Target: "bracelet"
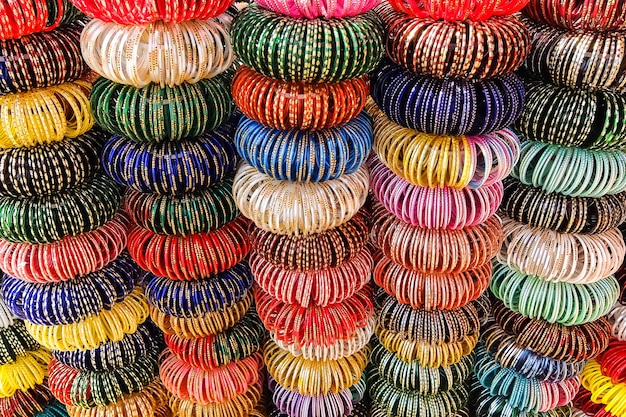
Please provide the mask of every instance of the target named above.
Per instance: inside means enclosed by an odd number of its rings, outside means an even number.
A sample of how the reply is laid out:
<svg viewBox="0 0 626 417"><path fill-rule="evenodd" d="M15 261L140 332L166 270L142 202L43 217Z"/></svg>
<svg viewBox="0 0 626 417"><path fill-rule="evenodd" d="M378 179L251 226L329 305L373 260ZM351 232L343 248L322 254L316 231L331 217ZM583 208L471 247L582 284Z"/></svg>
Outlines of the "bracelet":
<svg viewBox="0 0 626 417"><path fill-rule="evenodd" d="M171 87L161 87L157 84L151 84L142 88L119 84L102 77L95 81L90 99L94 117L100 127L112 133L124 136L139 142L153 142L174 141L206 135L226 122L235 110L229 93L230 76L227 72L209 79L204 79L194 84L186 83ZM223 131L232 132L228 137L231 138L237 123L227 123Z"/></svg>
<svg viewBox="0 0 626 417"><path fill-rule="evenodd" d="M37 414L36 417L68 417L67 411L65 406L58 401L54 401L49 404L42 412Z"/></svg>
<svg viewBox="0 0 626 417"><path fill-rule="evenodd" d="M191 318L182 318L171 316L161 312L154 307L150 307L150 316L157 326L167 335L175 335L181 338L188 339L198 338L218 334L232 327L242 319L252 304L253 298L252 292L249 292L241 301L226 309L214 312L206 312L203 316Z"/></svg>
<svg viewBox="0 0 626 417"><path fill-rule="evenodd" d="M594 31L598 32L613 31L621 31L626 29L626 11L620 3L606 2L598 2L591 0L578 1L570 0L530 0L523 12L537 21L544 22L552 26L558 26L563 28L585 32Z"/></svg>
<svg viewBox="0 0 626 417"><path fill-rule="evenodd" d="M17 390L13 396L0 398L0 416L5 417L31 417L39 413L43 412L47 405L53 402L56 399L45 385L35 385L35 387L24 391Z"/></svg>
<svg viewBox="0 0 626 417"><path fill-rule="evenodd" d="M250 256L250 264L252 272L257 284L270 296L276 301L288 304L304 307L324 307L340 303L352 296L370 281L374 264L371 254L367 248L363 248L363 250L353 258L342 263L335 267L310 272L287 270L273 264L253 252Z"/></svg>
<svg viewBox="0 0 626 417"><path fill-rule="evenodd" d="M328 19L336 18L340 19L360 15L367 12L376 6L380 2L377 0L354 0L324 1L320 2L314 1L309 1L289 0L285 1L271 0L261 0L257 3L262 7L273 11L276 13L296 18L300 18L315 19L321 17ZM348 412L343 415L348 415Z"/></svg>
<svg viewBox="0 0 626 417"><path fill-rule="evenodd" d="M512 176L525 184L539 188L548 193L559 193L573 197L586 197L599 198L603 196L616 194L626 191L626 177L619 174L626 168L626 153L620 150L591 150L574 147L555 145L529 140L522 140L519 162L513 167ZM585 173L594 173L586 176Z"/></svg>
<svg viewBox="0 0 626 417"><path fill-rule="evenodd" d="M148 306L138 286L131 294L122 301L113 305L110 310L103 310L97 315L88 317L86 320L72 324L45 326L26 322L26 328L35 340L45 347L52 350L79 350L93 349L108 341L119 341L127 334L135 332L139 324L144 322L148 316Z"/></svg>
<svg viewBox="0 0 626 417"><path fill-rule="evenodd" d="M233 79L231 88L234 101L238 108L248 117L257 121L270 128L281 130L297 129L302 130L312 130L327 129L340 126L350 121L359 115L364 108L369 92L369 80L367 76L347 80L335 83L313 83L285 82L265 76L256 72L252 69L242 65L237 70Z"/></svg>
<svg viewBox="0 0 626 417"><path fill-rule="evenodd" d="M401 220L414 226L429 229L449 229L456 230L477 225L485 222L494 215L502 200L503 192L502 182L498 181L476 188L467 187L459 189L451 187L443 187L433 188L417 186L397 175L382 162L378 159L372 157L369 161L371 176L370 186L374 197L389 211ZM423 207L433 207L433 210L424 211Z"/></svg>
<svg viewBox="0 0 626 417"><path fill-rule="evenodd" d="M413 17L424 18L429 17L434 20L459 21L469 20L476 21L483 21L495 16L503 16L512 15L522 9L529 2L525 0L484 1L476 0L456 0L452 1L436 0L419 1L415 0L391 0L390 4L397 10Z"/></svg>
<svg viewBox="0 0 626 417"><path fill-rule="evenodd" d="M243 117L240 122L234 140L237 150L242 159L259 171L274 179L280 180L310 182L322 182L336 179L343 175L354 173L365 161L372 147L373 133L372 120L363 112L354 119L341 126L317 131L303 130L279 130L267 127L255 120Z"/></svg>
<svg viewBox="0 0 626 417"><path fill-rule="evenodd" d="M241 11L231 28L232 45L237 57L243 64L268 77L290 82L324 83L341 81L362 76L373 70L384 54L383 39L384 34L383 23L373 11L338 20L317 19L313 20L299 19L280 15L255 5ZM337 45L342 45L340 54ZM317 35L311 37L312 32Z"/></svg>
<svg viewBox="0 0 626 417"><path fill-rule="evenodd" d="M26 391L42 384L47 376L47 365L51 358L50 353L42 348L34 351L30 351L24 356L19 356L16 361L8 364L0 365L0 398L12 397L17 391Z"/></svg>
<svg viewBox="0 0 626 417"><path fill-rule="evenodd" d="M394 123L422 132L439 135L475 135L502 130L519 118L524 106L524 85L517 75L513 73L481 81L457 79L441 79L430 76L415 74L389 61L385 60L371 75L371 96L378 106Z"/></svg>
<svg viewBox="0 0 626 417"><path fill-rule="evenodd" d="M232 268L246 257L250 249L250 245L246 232L247 219L240 217L223 227L211 232L191 235L184 237L160 235L136 226L131 227L128 237L128 249L132 257L142 269L146 270L159 277L166 277L173 280L193 280L201 278L206 278Z"/></svg>
<svg viewBox="0 0 626 417"><path fill-rule="evenodd" d="M597 361L592 359L587 365L581 375L583 386L591 392L591 400L596 403L600 403L605 405L605 409L610 413L617 416L622 415L626 410L626 401L624 401L626 394L626 383L620 383L616 384L612 383L610 378L602 374L600 365Z"/></svg>
<svg viewBox="0 0 626 417"><path fill-rule="evenodd" d="M320 233L304 236L282 235L271 233L252 225L249 231L249 236L253 250L254 256L261 258L258 262L266 261L281 269L292 271L308 272L319 271L337 267L361 254L369 238L369 230L367 220L367 214L365 210L361 210L348 221L339 226ZM259 276L259 280L264 278Z"/></svg>
<svg viewBox="0 0 626 417"><path fill-rule="evenodd" d="M613 229L600 233L588 235L568 233L560 233L547 229L532 227L504 217L503 222L504 240L497 260L509 267L527 275L533 275L545 280L553 282L565 282L575 284L589 284L610 276L618 270L626 252L626 246L621 234L618 229Z"/></svg>
<svg viewBox="0 0 626 417"><path fill-rule="evenodd" d="M36 33L17 39L9 39L0 41L0 54L3 58L0 62L0 94L8 94L28 91L34 88L44 88L77 80L85 74L87 67L81 58L80 45L80 34L84 23L80 21L71 25L45 33Z"/></svg>
<svg viewBox="0 0 626 417"><path fill-rule="evenodd" d="M349 389L336 393L331 392L324 395L303 395L296 391L289 390L279 385L269 375L268 384L272 393L272 401L276 408L279 416L296 416L305 417L314 415L333 416L350 416L353 410L352 393ZM360 383L365 379L362 377Z"/></svg>
<svg viewBox="0 0 626 417"><path fill-rule="evenodd" d="M369 412L370 417L387 417L390 415L387 410L382 409L375 403L373 403L370 408L371 408L370 413ZM459 410L455 413L450 415L452 417L470 417L470 410L466 407Z"/></svg>
<svg viewBox="0 0 626 417"><path fill-rule="evenodd" d="M65 281L100 270L119 255L126 246L129 219L124 212L119 211L112 219L101 227L90 232L75 236L68 236L59 241L53 243L38 245L27 243L12 243L0 239L0 269L10 276L26 281L38 283L52 283L60 281Z"/></svg>
<svg viewBox="0 0 626 417"><path fill-rule="evenodd" d="M148 273L144 276L142 287L147 300L151 305L165 314L183 318L191 318L201 316L206 312L215 312L232 306L243 299L252 287L253 281L253 276L247 264L244 260L231 268L206 278L189 281L178 281L163 277L158 277Z"/></svg>
<svg viewBox="0 0 626 417"><path fill-rule="evenodd" d="M578 147L598 150L609 149L623 149L626 145L626 126L618 121L626 117L626 97L609 91L577 89L556 86L546 83L534 81L526 83L526 105L515 125L519 132L532 140L572 147Z"/></svg>
<svg viewBox="0 0 626 417"><path fill-rule="evenodd" d="M110 310L114 304L122 301L132 292L140 274L138 267L126 252L122 252L118 257L99 270L72 280L44 284L25 281L6 275L3 280L2 293L5 301L11 310L16 316L33 323L41 325L53 325L70 324L85 320L90 316L97 315L103 310Z"/></svg>
<svg viewBox="0 0 626 417"><path fill-rule="evenodd" d="M457 273L432 273L410 270L394 262L384 255L375 265L374 272L374 281L398 302L410 306L415 309L420 308L426 311L458 309L475 300L488 288L492 270L491 263L487 262L477 268Z"/></svg>
<svg viewBox="0 0 626 417"><path fill-rule="evenodd" d="M342 225L355 215L365 203L368 194L369 182L369 172L364 164L354 173L344 175L334 180L317 183L294 182L275 180L243 162L237 170L233 185L233 195L242 214L253 222L259 228L276 234L304 236L311 234L324 232ZM310 207L309 202L316 202L316 206Z"/></svg>
<svg viewBox="0 0 626 417"><path fill-rule="evenodd" d="M16 318L4 301L3 297L0 297L0 330L9 328L10 327L17 323Z"/></svg>
<svg viewBox="0 0 626 417"><path fill-rule="evenodd" d="M378 202L374 200L373 221L371 232L372 240L382 251L384 255L405 268L425 273L458 273L477 268L491 260L497 254L503 239L502 228L500 220L496 215L488 219L485 223L458 230L443 230L425 229L413 226L398 219L390 213ZM415 244L407 245L407 241Z"/></svg>
<svg viewBox="0 0 626 417"><path fill-rule="evenodd" d="M37 350L41 347L27 332L23 321L19 320L12 325L6 328L0 329L0 366L16 362L19 357L28 355L28 352Z"/></svg>
<svg viewBox="0 0 626 417"><path fill-rule="evenodd" d="M79 371L108 372L123 368L135 362L141 357L145 356L152 347L162 339L162 332L149 320L147 320L137 326L137 330L133 333L126 334L120 341L110 341L100 344L97 348L89 350L76 350L64 351L56 350L52 351L52 355L57 361L69 367L74 368Z"/></svg>
<svg viewBox="0 0 626 417"><path fill-rule="evenodd" d="M622 341L626 341L626 306L618 302L609 314L608 318L609 318L612 324L612 336L618 340Z"/></svg>
<svg viewBox="0 0 626 417"><path fill-rule="evenodd" d="M531 38L523 22L515 15L509 16L495 17L482 21L469 20L453 21L433 20L429 18L418 19L394 10L390 4L383 4L376 9L386 26L386 51L391 60L414 73L428 75L439 78L458 78L479 80L502 76L518 69L523 63L530 50ZM506 48L498 49L505 44Z"/></svg>
<svg viewBox="0 0 626 417"><path fill-rule="evenodd" d="M141 88L153 83L161 87L181 85L184 81L193 84L205 78L211 78L227 70L235 60L227 29L215 20L186 20L179 23L168 23L160 21L138 25L125 25L94 19L87 23L81 35L81 51L86 63L93 71L114 82Z"/></svg>
<svg viewBox="0 0 626 417"><path fill-rule="evenodd" d="M81 13L67 0L38 0L21 3L23 2L16 3L10 0L3 0L0 4L0 39L4 40L9 39L16 39L33 33L50 31L58 27L73 22Z"/></svg>
<svg viewBox="0 0 626 417"><path fill-rule="evenodd" d="M613 417L613 415L606 410L603 404L596 404L591 399L591 393L582 386L579 391L573 402L574 407L572 417Z"/></svg>
<svg viewBox="0 0 626 417"><path fill-rule="evenodd" d="M625 359L626 355L626 342L623 341L611 340L607 349L596 358L597 362L601 365L602 374L610 378L612 383L615 384L626 382L626 363Z"/></svg>

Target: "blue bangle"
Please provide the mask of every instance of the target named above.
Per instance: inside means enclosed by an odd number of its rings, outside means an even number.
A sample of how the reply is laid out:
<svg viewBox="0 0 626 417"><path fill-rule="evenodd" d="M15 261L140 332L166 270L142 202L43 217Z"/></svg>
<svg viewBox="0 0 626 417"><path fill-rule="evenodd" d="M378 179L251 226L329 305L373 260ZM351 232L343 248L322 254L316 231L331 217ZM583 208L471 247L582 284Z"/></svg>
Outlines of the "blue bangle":
<svg viewBox="0 0 626 417"><path fill-rule="evenodd" d="M118 257L102 269L72 280L52 283L38 283L28 282L6 275L2 287L3 296L8 307L16 316L36 324L49 326L75 323L84 320L89 316L97 315L103 310L110 310L114 304L123 300L127 295L131 293L140 276L140 269L130 257L127 252L122 252Z"/></svg>
<svg viewBox="0 0 626 417"><path fill-rule="evenodd" d="M33 417L70 417L66 409L66 406L60 403L59 401L55 400L55 401L47 405L43 411L34 415Z"/></svg>
<svg viewBox="0 0 626 417"><path fill-rule="evenodd" d="M389 61L384 61L371 76L371 96L385 114L396 123L425 133L441 135L475 135L500 130L513 123L522 113L525 95L523 82L513 73L503 76L481 81L472 81L457 79L440 79L428 76L420 76L412 73Z"/></svg>
<svg viewBox="0 0 626 417"><path fill-rule="evenodd" d="M158 277L150 273L146 273L143 282L144 293L149 303L165 314L176 317L185 318L190 318L202 316L207 312L214 312L230 307L241 301L252 287L253 281L253 276L247 262L243 261L231 268L207 278L188 281L173 280L165 277Z"/></svg>
<svg viewBox="0 0 626 417"><path fill-rule="evenodd" d="M362 112L356 118L341 126L322 130L279 130L267 127L252 119L245 117L241 119L235 137L237 150L243 159L258 170L271 177L278 180L316 182L332 180L342 175L355 172L365 160L372 146L373 138L373 124L367 113Z"/></svg>

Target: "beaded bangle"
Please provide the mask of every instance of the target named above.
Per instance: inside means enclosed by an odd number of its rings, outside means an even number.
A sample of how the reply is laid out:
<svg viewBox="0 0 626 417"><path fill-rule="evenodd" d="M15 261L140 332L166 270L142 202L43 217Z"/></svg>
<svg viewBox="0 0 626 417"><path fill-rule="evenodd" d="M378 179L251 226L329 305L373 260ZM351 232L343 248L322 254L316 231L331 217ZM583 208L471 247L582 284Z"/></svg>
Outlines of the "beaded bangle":
<svg viewBox="0 0 626 417"><path fill-rule="evenodd" d="M126 190L124 201L125 209L130 215L134 223L143 228L159 234L186 236L201 233L206 233L220 228L237 218L240 214L232 195L232 177L228 176L221 182L195 194L186 194L180 197L139 192L130 188Z"/></svg>
<svg viewBox="0 0 626 417"><path fill-rule="evenodd" d="M626 29L626 10L620 2L598 2L591 0L576 1L574 0L530 0L524 11L529 16L538 21L544 22L552 26L558 26L563 28L585 32L592 31L602 32L607 31L620 31Z"/></svg>
<svg viewBox="0 0 626 417"><path fill-rule="evenodd" d="M364 248L356 257L340 264L336 267L309 272L291 271L274 265L253 252L250 258L252 273L257 283L266 293L277 301L289 304L296 304L303 307L317 306L322 307L339 303L351 297L370 281L374 263L368 248Z"/></svg>
<svg viewBox="0 0 626 417"><path fill-rule="evenodd" d="M124 212L119 211L108 223L93 231L76 236L69 236L60 241L43 245L36 245L25 243L12 243L0 240L0 268L9 275L26 281L40 283L50 283L69 280L101 269L120 254L126 245L129 220Z"/></svg>
<svg viewBox="0 0 626 417"><path fill-rule="evenodd" d="M39 0L24 2L16 2L9 0L3 0L0 4L0 39L4 40L9 39L16 39L33 33L50 31L61 25L67 24L75 20L80 14L78 10L67 0Z"/></svg>
<svg viewBox="0 0 626 417"><path fill-rule="evenodd" d="M282 269L293 271L318 271L336 267L355 258L362 252L369 237L369 230L366 217L367 213L362 210L347 222L337 227L321 233L304 236L280 235L265 231L255 226L251 227L249 236L255 255L272 264ZM307 254L304 258L301 254Z"/></svg>
<svg viewBox="0 0 626 417"><path fill-rule="evenodd" d="M280 15L252 4L241 12L233 23L231 29L232 44L236 55L245 65L266 76L289 82L309 82L314 83L335 82L360 77L372 71L384 54L383 39L383 23L373 11L367 12L358 16L337 20L316 19L312 20L297 19Z"/></svg>
<svg viewBox="0 0 626 417"><path fill-rule="evenodd" d="M384 61L371 75L371 94L373 99L383 112L394 122L403 126L430 134L445 135L475 135L500 130L513 123L521 115L524 105L524 84L513 72L504 76L481 81L470 81L459 79L441 79L429 76L416 75L389 61Z"/></svg>
<svg viewBox="0 0 626 417"><path fill-rule="evenodd" d="M261 0L257 3L265 9L269 9L277 13L295 18L300 18L315 19L319 17L323 17L328 19L337 18L345 18L360 15L369 11L380 2L377 0L364 0L314 1L286 0L288 1L268 0Z"/></svg>
<svg viewBox="0 0 626 417"><path fill-rule="evenodd" d="M255 291L255 297L259 316L268 330L280 341L298 348L312 344L323 346L331 345L337 342L355 336L357 329L367 326L369 318L373 316L374 310L371 300L371 288L366 286L341 302L323 307L312 305L308 307L303 307L297 304L288 304L276 299L258 287Z"/></svg>
<svg viewBox="0 0 626 417"><path fill-rule="evenodd" d="M128 238L128 250L135 261L142 269L147 270L155 275L175 280L192 280L202 278L206 278L232 268L246 257L250 249L250 244L246 234L247 219L240 217L225 226L212 232L196 234L183 237L160 235L136 226L131 228Z"/></svg>
<svg viewBox="0 0 626 417"><path fill-rule="evenodd" d="M242 163L237 170L233 185L233 194L238 207L244 216L252 220L258 228L278 234L306 235L323 232L337 227L345 223L356 214L364 204L368 194L369 182L369 173L366 166L362 165L355 173L344 175L336 179L319 183L294 182L275 180L260 172L248 164ZM312 207L309 202L317 202Z"/></svg>
<svg viewBox="0 0 626 417"><path fill-rule="evenodd" d="M451 1L437 0L418 1L416 0L391 0L390 3L395 9L414 17L424 18L429 17L435 20L458 21L470 20L477 21L481 21L486 20L494 16L503 16L512 15L523 8L529 0L480 1L482 0L455 0Z"/></svg>
<svg viewBox="0 0 626 417"><path fill-rule="evenodd" d="M503 222L504 240L498 258L500 262L527 275L534 275L545 280L555 282L566 282L574 284L588 284L610 276L618 270L626 252L626 246L619 230L615 229L591 235L557 233L559 232L529 226L504 217ZM558 257L553 256L558 253Z"/></svg>
<svg viewBox="0 0 626 417"><path fill-rule="evenodd" d="M498 218L494 216L488 219L485 223L458 230L444 230L422 229L403 222L384 209L380 203L374 202L373 221L371 232L372 240L388 258L408 269L425 273L458 273L479 267L490 260L497 254L503 240L502 227ZM409 246L406 242L414 242Z"/></svg>
<svg viewBox="0 0 626 417"><path fill-rule="evenodd" d="M133 333L126 334L120 341L111 341L101 344L97 348L89 350L53 351L52 355L58 362L81 371L108 372L122 368L136 362L140 357L145 356L150 349L162 340L162 332L149 320L137 325L137 330Z"/></svg>
<svg viewBox="0 0 626 417"><path fill-rule="evenodd" d="M529 139L538 141L566 146L594 149L623 149L626 145L626 125L620 122L626 115L626 97L607 91L598 90L592 91L555 86L547 83L533 81L526 84L526 105L516 124L517 129Z"/></svg>
<svg viewBox="0 0 626 417"><path fill-rule="evenodd" d="M27 332L23 321L18 320L11 326L1 329L0 330L0 366L3 365L16 362L19 357L28 355L28 351L36 351L41 347Z"/></svg>
<svg viewBox="0 0 626 417"><path fill-rule="evenodd" d="M65 137L73 138L85 133L93 126L94 120L90 112L89 95L92 86L83 80L50 87L36 89L26 92L0 96L0 148L9 148L30 146L61 141Z"/></svg>
<svg viewBox="0 0 626 417"><path fill-rule="evenodd" d="M9 397L0 398L0 416L5 417L30 417L44 411L45 407L49 404L54 401L54 397L45 385L35 385L34 388L23 391L17 390L13 396Z"/></svg>
<svg viewBox="0 0 626 417"><path fill-rule="evenodd" d="M426 18L418 19L394 10L390 4L383 4L376 9L386 25L386 51L391 60L414 73L428 75L439 78L459 78L479 80L501 76L516 70L522 65L531 47L531 39L525 26L519 18L512 16L494 17L484 21L463 20L451 22ZM508 47L500 49L503 44Z"/></svg>
<svg viewBox="0 0 626 417"><path fill-rule="evenodd" d="M582 379L582 383L585 388L591 392L591 400L596 403L604 404L606 411L616 416L623 415L626 411L626 383L620 383L616 384L612 383L610 378L602 374L600 364L594 360L590 360L581 375Z"/></svg>
<svg viewBox="0 0 626 417"><path fill-rule="evenodd" d="M597 362L601 365L602 374L610 378L612 383L616 384L626 382L626 342L622 341L613 340L609 343L609 347L597 358Z"/></svg>
<svg viewBox="0 0 626 417"><path fill-rule="evenodd" d="M354 173L364 162L372 147L373 133L372 121L364 111L352 120L341 126L317 131L301 130L277 130L263 125L255 120L243 117L240 122L235 137L235 144L239 154L246 162L273 179L290 181L319 182L337 179L343 175Z"/></svg>
<svg viewBox="0 0 626 417"><path fill-rule="evenodd" d="M5 329L16 324L15 317L4 301L3 297L0 297L0 330Z"/></svg>
<svg viewBox="0 0 626 417"><path fill-rule="evenodd" d="M540 188L549 193L555 192L575 197L587 197L598 198L608 194L617 194L626 190L626 177L619 174L626 169L626 153L619 150L612 150L598 151L550 144L528 140L522 140L519 162L513 167L512 176L525 184Z"/></svg>
<svg viewBox="0 0 626 417"><path fill-rule="evenodd" d="M213 312L206 312L203 316L191 318L180 318L173 316L166 315L153 307L150 308L150 316L157 326L167 335L175 335L181 338L188 339L198 338L218 334L232 327L242 319L251 306L254 297L250 291L241 301L228 308L221 311Z"/></svg>
<svg viewBox="0 0 626 417"><path fill-rule="evenodd" d="M163 277L158 277L148 273L144 277L143 288L146 298L150 304L165 314L183 318L191 318L201 316L205 313L218 311L232 306L243 299L252 286L254 277L245 261L208 278L189 281L178 281Z"/></svg>
<svg viewBox="0 0 626 417"><path fill-rule="evenodd" d="M103 310L110 310L114 304L122 301L130 294L137 282L140 274L139 269L126 252L122 252L117 258L99 270L73 280L47 284L33 283L5 275L2 287L2 294L7 304L15 315L32 323L43 325L57 325L74 323L85 320L90 316L99 314Z"/></svg>
<svg viewBox="0 0 626 417"><path fill-rule="evenodd" d="M490 185L477 188L466 187L461 189L456 189L451 187L435 188L422 187L414 185L398 176L377 158L370 158L369 165L371 172L371 180L370 184L374 197L383 204L386 209L405 222L418 227L430 229L449 229L456 230L486 222L496 211L502 199L503 191L502 183L498 181ZM426 212L423 207L434 207Z"/></svg>
<svg viewBox="0 0 626 417"><path fill-rule="evenodd" d="M369 78L365 76L335 83L319 83L313 84L307 83L285 82L262 75L243 65L236 71L231 88L235 104L246 116L257 121L270 128L282 130L298 129L303 130L315 130L332 128L345 124L359 115L364 108L369 92Z"/></svg>
<svg viewBox="0 0 626 417"><path fill-rule="evenodd" d="M543 280L535 276L523 274L500 263L496 263L494 269L490 285L491 293L502 301L507 308L533 319L541 319L551 323L559 323L567 326L578 325L594 321L609 313L619 294L619 285L616 279L611 276L590 284L572 284L560 282L551 282Z"/></svg>
<svg viewBox="0 0 626 417"><path fill-rule="evenodd" d="M186 83L173 87L161 87L155 83L139 89L131 86L115 83L105 78L99 78L94 82L93 91L90 97L95 120L102 128L113 133L128 137L139 142L151 142L174 141L204 135L224 124L233 112L234 108L229 90L230 77L227 73L210 79L202 80L194 84ZM226 131L232 128L232 133L227 137L232 138L236 122L225 125Z"/></svg>
<svg viewBox="0 0 626 417"><path fill-rule="evenodd" d="M136 331L138 325L146 320L148 316L148 306L142 295L140 288L136 288L132 293L121 302L114 304L110 310L102 310L98 315L89 317L83 321L71 324L50 326L26 323L27 331L43 346L52 350L76 350L95 349L102 343L109 341L120 341L125 335Z"/></svg>
<svg viewBox="0 0 626 417"><path fill-rule="evenodd" d="M42 384L47 376L47 363L50 361L51 357L47 350L42 348L34 351L30 351L24 356L19 356L15 362L8 363L0 366L0 398L12 397L17 391L26 391Z"/></svg>
<svg viewBox="0 0 626 417"><path fill-rule="evenodd" d="M321 415L331 417L338 417L349 416L353 410L352 395L349 389L336 393L329 393L325 395L303 395L296 391L292 391L285 388L276 383L270 376L268 382L272 396L272 401L275 405L280 416L290 416L305 417L315 415Z"/></svg>

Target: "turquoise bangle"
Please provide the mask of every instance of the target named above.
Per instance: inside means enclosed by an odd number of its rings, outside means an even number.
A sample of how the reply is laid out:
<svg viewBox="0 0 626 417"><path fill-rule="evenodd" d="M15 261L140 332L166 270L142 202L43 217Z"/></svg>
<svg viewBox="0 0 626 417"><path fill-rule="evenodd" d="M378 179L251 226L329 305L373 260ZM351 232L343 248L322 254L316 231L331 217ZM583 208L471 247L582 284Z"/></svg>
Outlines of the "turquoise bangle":
<svg viewBox="0 0 626 417"><path fill-rule="evenodd" d="M69 417L68 413L65 406L59 402L55 400L55 401L45 407L43 411L34 415L33 417Z"/></svg>

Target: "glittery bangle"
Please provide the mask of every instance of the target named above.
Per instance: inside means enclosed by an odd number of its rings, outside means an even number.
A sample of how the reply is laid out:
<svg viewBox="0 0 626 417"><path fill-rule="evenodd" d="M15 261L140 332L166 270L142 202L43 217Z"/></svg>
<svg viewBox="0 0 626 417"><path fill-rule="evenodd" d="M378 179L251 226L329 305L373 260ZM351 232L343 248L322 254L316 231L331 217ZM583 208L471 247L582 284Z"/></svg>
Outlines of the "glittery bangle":
<svg viewBox="0 0 626 417"><path fill-rule="evenodd" d="M530 0L523 12L533 18L534 20L544 22L552 26L557 26L572 30L585 32L590 31L600 32L611 31L621 31L626 29L626 10L620 2L598 2L594 0Z"/></svg>
<svg viewBox="0 0 626 417"><path fill-rule="evenodd" d="M416 0L391 0L390 2L395 9L414 17L423 18L429 17L436 20L457 21L469 20L478 21L486 20L494 16L502 16L511 15L519 11L527 4L528 0L483 1L479 0L455 0L451 1L435 0L418 1Z"/></svg>
<svg viewBox="0 0 626 417"><path fill-rule="evenodd" d="M29 34L40 32L46 32L54 29L59 26L67 24L75 20L81 13L67 0L36 0L31 2L21 3L17 4L10 0L3 0L0 4L0 39L16 39Z"/></svg>
<svg viewBox="0 0 626 417"><path fill-rule="evenodd" d="M264 8L272 10L277 13L297 18L304 18L313 19L323 17L328 19L335 18L344 18L362 14L370 10L378 4L378 0L363 0L315 1L307 0L309 1L291 0L284 1L276 0L261 0L257 3Z"/></svg>

